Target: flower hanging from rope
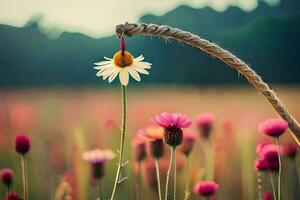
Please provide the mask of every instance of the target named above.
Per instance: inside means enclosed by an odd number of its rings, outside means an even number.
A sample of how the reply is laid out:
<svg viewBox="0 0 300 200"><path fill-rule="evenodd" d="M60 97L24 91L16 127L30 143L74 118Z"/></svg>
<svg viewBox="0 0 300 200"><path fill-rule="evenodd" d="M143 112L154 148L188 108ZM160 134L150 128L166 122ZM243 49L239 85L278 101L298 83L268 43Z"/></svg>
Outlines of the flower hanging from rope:
<svg viewBox="0 0 300 200"><path fill-rule="evenodd" d="M141 81L141 77L140 77L139 73L142 74L148 75L149 73L147 70L151 68L151 63L147 62L143 62L144 58L142 55L136 58L133 57L131 53L125 50L125 42L123 42L123 38L122 37L122 42L121 46L122 46L121 50L115 53L114 57L111 59L112 58L103 57L107 60L95 63L96 67L94 67L94 69L99 70L96 75L103 78L103 80L109 79L108 80L109 84L110 83L119 75L119 77L120 81L123 86L127 86L129 81L129 75L137 81Z"/></svg>

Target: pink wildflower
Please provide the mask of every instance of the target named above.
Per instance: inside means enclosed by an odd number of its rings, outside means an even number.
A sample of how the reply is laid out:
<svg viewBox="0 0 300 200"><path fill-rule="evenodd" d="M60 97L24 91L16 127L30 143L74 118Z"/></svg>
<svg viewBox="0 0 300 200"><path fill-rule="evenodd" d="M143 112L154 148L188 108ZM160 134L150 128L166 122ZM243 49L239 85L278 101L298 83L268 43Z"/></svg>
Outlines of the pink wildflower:
<svg viewBox="0 0 300 200"><path fill-rule="evenodd" d="M204 182L200 182L196 184L194 188L194 192L199 195L206 197L209 197L215 194L218 188L218 184L214 183L216 182L210 181L202 181Z"/></svg>
<svg viewBox="0 0 300 200"><path fill-rule="evenodd" d="M261 123L258 128L259 130L260 131L265 134L272 137L278 137L284 133L288 128L288 124L285 120L281 119L270 119Z"/></svg>

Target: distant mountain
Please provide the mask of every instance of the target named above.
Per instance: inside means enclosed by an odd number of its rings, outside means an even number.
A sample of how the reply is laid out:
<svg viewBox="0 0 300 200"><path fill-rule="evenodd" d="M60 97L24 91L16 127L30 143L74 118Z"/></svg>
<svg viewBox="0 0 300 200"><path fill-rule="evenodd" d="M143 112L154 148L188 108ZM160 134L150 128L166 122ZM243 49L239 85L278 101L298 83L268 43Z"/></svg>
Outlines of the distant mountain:
<svg viewBox="0 0 300 200"><path fill-rule="evenodd" d="M281 4L275 7L271 7L262 2L254 11L247 13L236 7L230 7L224 12L220 13L208 8L196 9L185 6L181 6L163 16L144 15L139 21L151 23L165 24L193 32L218 43L230 50L252 65L266 80L274 82L300 83L300 59L298 55L300 48L300 1L294 0L284 0ZM29 22L26 26L19 28L4 25L0 25L0 87L10 86L45 85L76 85L105 84L95 76L95 72L92 67L95 61L102 60L103 56L111 56L119 47L119 40L114 36L98 39L91 38L79 33L62 33L57 39L50 39L39 30L38 20ZM148 61L153 62L153 68L149 77L144 77L142 82L152 83L201 84L246 82L242 79L237 77L236 73L219 61L208 56L196 49L186 45L182 46L177 41L166 44L158 38L134 37L127 39L129 50L136 56L142 52Z"/></svg>

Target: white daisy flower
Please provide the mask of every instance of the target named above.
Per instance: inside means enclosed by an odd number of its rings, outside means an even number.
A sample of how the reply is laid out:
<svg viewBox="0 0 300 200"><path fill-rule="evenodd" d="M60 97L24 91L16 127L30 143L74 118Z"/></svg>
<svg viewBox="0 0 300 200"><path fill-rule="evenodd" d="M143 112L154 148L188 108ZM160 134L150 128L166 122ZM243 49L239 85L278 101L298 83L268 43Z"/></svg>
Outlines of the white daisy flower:
<svg viewBox="0 0 300 200"><path fill-rule="evenodd" d="M150 69L152 64L147 62L143 62L144 58L142 55L136 58L133 57L128 51L124 51L123 55L122 52L123 51L119 51L114 55L113 59L112 59L105 57L106 61L102 61L97 63L95 63L96 67L94 67L94 69L99 70L96 75L100 78L102 75L103 80L107 79L110 84L119 74L119 78L122 85L127 86L129 81L129 74L137 81L141 80L139 73L147 75L150 73L146 70Z"/></svg>

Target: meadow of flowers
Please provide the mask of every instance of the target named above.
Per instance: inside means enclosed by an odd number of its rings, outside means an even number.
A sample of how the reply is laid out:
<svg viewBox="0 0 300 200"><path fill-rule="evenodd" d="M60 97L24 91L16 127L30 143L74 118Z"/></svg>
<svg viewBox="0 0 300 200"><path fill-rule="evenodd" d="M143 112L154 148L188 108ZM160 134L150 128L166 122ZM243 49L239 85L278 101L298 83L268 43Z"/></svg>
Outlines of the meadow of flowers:
<svg viewBox="0 0 300 200"><path fill-rule="evenodd" d="M104 57L105 61L95 63L96 75L110 83L118 77L121 87L121 95L108 90L90 92L86 89L70 91L51 90L47 91L14 90L3 91L1 98L1 119L0 124L1 132L1 167L0 176L3 187L0 192L6 200L53 199L58 200L83 199L122 199L157 199L161 200L178 199L262 199L266 200L299 199L299 176L297 160L297 145L291 138L291 134L286 137L288 130L288 122L265 112L258 96L246 94L236 89L231 92L223 92L224 88L209 90L201 93L195 89L183 88L169 89L171 88L141 89L134 89L132 94L128 87L130 77L139 82L141 78L140 74L148 75L152 64L145 61L142 55L135 59L126 49L124 38L121 34L121 49L111 58ZM292 104L298 101L291 95L300 95L295 92L288 94ZM297 108L297 104L291 107Z"/></svg>
<svg viewBox="0 0 300 200"><path fill-rule="evenodd" d="M31 147L27 156L29 199L96 199L98 195L97 183L90 173L90 164L85 161L82 156L87 151L95 149L109 149L114 152L115 158L107 162L102 180L102 194L105 199L110 198L117 167L121 119L122 111L119 90L114 88L48 89L17 89L1 91L0 146L1 150L0 169L7 168L13 169L13 181L10 189L22 196L22 169L20 156L15 150L15 136L21 134L27 134L31 141ZM213 165L214 181L219 185L215 198L220 199L258 199L258 182L260 178L261 192L272 192L269 173L265 171L258 171L255 167L255 161L261 156L257 152L257 145L268 142L277 144L272 138L261 133L258 129L259 124L269 118L276 118L276 114L260 95L254 89L247 87L234 88L228 87L210 88L156 87L143 88L131 87L128 91L128 116L127 137L125 141L125 160L129 161L125 167L124 176L129 177L120 186L116 194L118 199L136 199L137 193L138 162L137 153L134 144L139 144L135 138L136 133L156 125L149 119L164 111L185 113L193 122L190 127L183 130L195 133L197 137L189 156L189 183L190 199L198 199L193 190L198 182L206 179L212 168L206 169L208 164ZM155 157L151 154L148 143L141 163L140 190L141 199L158 199L157 183L155 165ZM299 157L291 158L283 155L282 184L282 199L299 199L299 192ZM283 101L295 116L299 120L300 114L297 103L300 98L299 88L275 87ZM179 145L177 155L177 199L184 199L186 172L185 155ZM212 152L206 139L201 136L194 119L202 113L213 113L214 119L210 137ZM168 169L170 152L168 146L164 144L164 153L160 160L161 191L164 196L166 174ZM282 136L281 144L294 143L288 132ZM0 199L4 199L6 188L3 183L0 188ZM170 180L169 199L172 199L173 180ZM207 154L213 154L213 163L206 158ZM273 172L275 188L277 179Z"/></svg>

